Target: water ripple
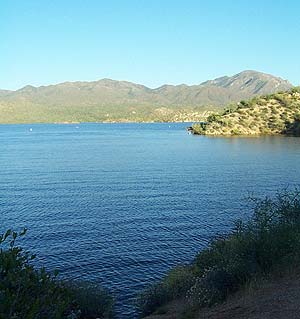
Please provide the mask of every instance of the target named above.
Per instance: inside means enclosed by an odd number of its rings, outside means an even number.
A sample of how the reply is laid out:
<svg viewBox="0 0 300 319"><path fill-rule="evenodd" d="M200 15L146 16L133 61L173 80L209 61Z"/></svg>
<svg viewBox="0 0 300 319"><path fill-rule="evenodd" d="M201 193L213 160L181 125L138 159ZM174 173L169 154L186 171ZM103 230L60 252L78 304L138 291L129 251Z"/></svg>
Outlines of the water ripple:
<svg viewBox="0 0 300 319"><path fill-rule="evenodd" d="M118 318L135 318L134 302L136 294L146 286L161 278L174 265L191 261L199 250L207 245L210 238L229 229L237 217L246 218L250 212L240 203L250 192L258 195L272 193L279 188L298 185L300 180L300 171L297 165L300 159L300 139L275 137L254 139L197 138L186 134L184 127L189 124L172 124L172 128L167 124L80 124L79 130L72 125L34 125L33 133L28 133L29 125L0 125L0 219L1 231L11 227L15 228L28 227L29 231L22 243L27 248L38 254L37 264L45 264L49 270L58 268L64 278L92 280L101 283L110 290L117 299Z"/></svg>

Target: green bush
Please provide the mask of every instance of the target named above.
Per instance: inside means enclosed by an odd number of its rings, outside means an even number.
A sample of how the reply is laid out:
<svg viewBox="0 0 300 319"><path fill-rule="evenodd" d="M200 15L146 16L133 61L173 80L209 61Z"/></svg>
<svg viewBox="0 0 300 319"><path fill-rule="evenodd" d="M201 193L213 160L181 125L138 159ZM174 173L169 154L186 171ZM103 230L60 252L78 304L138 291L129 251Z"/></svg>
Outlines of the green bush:
<svg viewBox="0 0 300 319"><path fill-rule="evenodd" d="M256 201L253 218L248 223L238 222L234 231L228 236L224 238L219 238L212 242L209 248L199 254L195 261L195 271L199 277L203 277L212 270L222 271L230 280L224 282L223 296L241 286L258 274L264 275L269 273L279 265L285 267L289 265L291 261L300 258L300 200L299 191L291 193L286 192L278 194L275 200L268 198L262 200Z"/></svg>
<svg viewBox="0 0 300 319"><path fill-rule="evenodd" d="M193 133L193 134L200 135L205 135L205 132L207 128L207 124L203 122L199 123L197 123L192 125Z"/></svg>
<svg viewBox="0 0 300 319"><path fill-rule="evenodd" d="M170 300L176 298L186 298L188 303L194 307L208 306L224 300L229 294L237 290L255 277L265 276L279 269L285 269L294 263L299 263L300 259L300 193L297 189L293 192L282 191L273 199L267 197L261 200L254 200L254 210L252 218L248 222L237 221L234 229L230 234L218 237L212 241L209 246L198 254L191 266L185 268L184 276L179 276L175 281L170 274L165 277L162 282L153 287L143 295L143 305L151 305L144 314L149 314L157 308ZM168 281L176 282L176 288L184 285L184 289L178 289L176 294L170 294L166 284Z"/></svg>
<svg viewBox="0 0 300 319"><path fill-rule="evenodd" d="M242 133L238 128L234 128L231 130L231 134L234 135L241 135Z"/></svg>
<svg viewBox="0 0 300 319"><path fill-rule="evenodd" d="M249 107L249 101L247 101L243 100L239 102L239 105L238 110L242 108L246 108Z"/></svg>
<svg viewBox="0 0 300 319"><path fill-rule="evenodd" d="M226 107L224 109L221 115L225 115L230 114L236 111L237 109L237 104L232 103L230 104Z"/></svg>
<svg viewBox="0 0 300 319"><path fill-rule="evenodd" d="M189 266L178 266L169 272L166 276L162 281L151 286L139 295L137 303L140 314L143 317L148 315L154 312L158 308L166 303L171 300L179 297L185 295L186 293L194 283L195 277L191 270Z"/></svg>
<svg viewBox="0 0 300 319"><path fill-rule="evenodd" d="M300 121L300 113L296 113L294 116L294 121Z"/></svg>
<svg viewBox="0 0 300 319"><path fill-rule="evenodd" d="M300 119L299 121L298 116L297 114L294 118L294 121L286 121L286 124L284 129L283 132L288 135L296 136L300 136Z"/></svg>
<svg viewBox="0 0 300 319"><path fill-rule="evenodd" d="M298 86L299 87L295 87L291 89L291 92L294 93L300 93L300 87Z"/></svg>
<svg viewBox="0 0 300 319"><path fill-rule="evenodd" d="M285 95L281 93L276 93L278 94L275 94L274 98L284 107L289 107L291 103L290 102Z"/></svg>
<svg viewBox="0 0 300 319"><path fill-rule="evenodd" d="M210 114L207 118L207 122L209 123L214 122L218 122L218 121L221 117L221 115L217 113L212 113L214 114Z"/></svg>
<svg viewBox="0 0 300 319"><path fill-rule="evenodd" d="M96 317L107 318L111 315L112 302L110 297L102 292L95 294L95 290L84 290L79 286L74 286L70 287L62 281L58 280L58 272L50 273L44 269L46 268L36 269L32 263L36 257L16 245L16 239L25 235L26 231L16 232L9 230L4 234L0 235L0 319L59 319L96 318Z"/></svg>
<svg viewBox="0 0 300 319"><path fill-rule="evenodd" d="M31 261L36 257L24 251L20 248L15 246L15 242L18 236L23 236L26 232L25 230L19 233L8 230L6 233L0 236L0 243L1 247L0 254L0 318L62 318L66 313L70 312L69 306L71 301L63 286L56 280L57 274L50 274L46 272L44 268L37 270L31 265Z"/></svg>
<svg viewBox="0 0 300 319"><path fill-rule="evenodd" d="M201 277L197 278L194 285L189 290L186 297L188 301L190 306L194 308L200 305L203 306L211 306L223 300L227 297L228 293L236 289L236 284L235 280L232 275L224 270L209 269L206 274Z"/></svg>
<svg viewBox="0 0 300 319"><path fill-rule="evenodd" d="M65 284L68 290L68 292L76 306L80 311L80 317L83 318L113 318L113 300L110 294L98 284L90 282L82 281L74 281L72 282L66 282Z"/></svg>

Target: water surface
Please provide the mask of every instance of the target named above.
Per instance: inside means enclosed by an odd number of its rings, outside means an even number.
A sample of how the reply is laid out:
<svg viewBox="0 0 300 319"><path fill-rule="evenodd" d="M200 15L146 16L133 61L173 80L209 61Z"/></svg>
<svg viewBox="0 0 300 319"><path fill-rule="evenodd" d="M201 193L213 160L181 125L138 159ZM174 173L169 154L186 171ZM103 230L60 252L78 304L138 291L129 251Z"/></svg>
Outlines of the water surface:
<svg viewBox="0 0 300 319"><path fill-rule="evenodd" d="M260 195L271 194L283 187L300 185L300 139L289 137L229 138L213 138L188 135L184 129L187 124L165 124L144 124L0 125L0 227L2 231L10 227L17 229L26 226L29 231L24 245L39 255L39 262L46 264L48 269L58 268L64 277L97 281L110 289L116 297L119 318L133 318L133 301L135 294L148 284L160 278L174 265L190 261L214 234L228 230L236 218L249 216L249 210L242 205L243 199L250 194Z"/></svg>

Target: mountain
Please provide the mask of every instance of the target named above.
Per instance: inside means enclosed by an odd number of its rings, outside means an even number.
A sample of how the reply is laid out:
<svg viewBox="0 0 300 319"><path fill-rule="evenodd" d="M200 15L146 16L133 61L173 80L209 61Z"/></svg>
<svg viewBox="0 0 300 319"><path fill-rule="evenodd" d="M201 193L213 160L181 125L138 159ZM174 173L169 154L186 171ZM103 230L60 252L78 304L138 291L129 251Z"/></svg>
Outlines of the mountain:
<svg viewBox="0 0 300 319"><path fill-rule="evenodd" d="M254 71L244 71L231 77L227 76L204 82L198 85L164 85L155 89L151 89L145 86L129 82L106 79L90 82L66 82L54 85L36 87L28 85L16 91L0 90L0 123L27 122L41 122L120 121L166 121L197 120L202 116L204 111L217 109L229 103L263 94L287 90L293 86L287 81L274 76Z"/></svg>
<svg viewBox="0 0 300 319"><path fill-rule="evenodd" d="M172 105L191 105L195 106L204 105L210 105L223 106L231 102L236 102L242 99L247 99L257 95L272 93L279 91L284 91L289 89L293 86L289 82L278 77L263 73L254 71L244 71L231 77L226 76L204 82L199 85L188 86L184 85L174 86L163 86L155 90L157 92L168 99Z"/></svg>
<svg viewBox="0 0 300 319"><path fill-rule="evenodd" d="M249 101L242 101L235 105L231 105L221 113L212 114L208 116L205 122L193 125L192 130L194 134L205 135L275 135L280 134L287 135L300 136L300 87L295 87L289 91L272 94L254 98Z"/></svg>

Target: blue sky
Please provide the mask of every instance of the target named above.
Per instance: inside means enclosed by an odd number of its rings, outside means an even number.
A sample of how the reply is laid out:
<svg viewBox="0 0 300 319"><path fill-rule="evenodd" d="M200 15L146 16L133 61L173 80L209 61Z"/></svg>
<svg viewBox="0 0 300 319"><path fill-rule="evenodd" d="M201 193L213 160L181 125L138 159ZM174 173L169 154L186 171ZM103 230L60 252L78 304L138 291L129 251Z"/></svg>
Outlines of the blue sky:
<svg viewBox="0 0 300 319"><path fill-rule="evenodd" d="M165 83L176 84L195 84L220 76L234 74L246 69L253 69L280 76L289 80L294 84L300 84L300 17L300 1L294 0L252 0L202 1L184 0L180 1L160 0L112 0L108 1L100 0L0 0L0 89L16 89L29 84L38 86L66 81L85 80L89 81L104 78L133 81L152 87L157 87Z"/></svg>

